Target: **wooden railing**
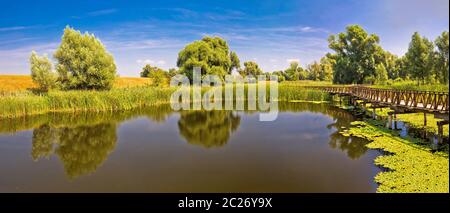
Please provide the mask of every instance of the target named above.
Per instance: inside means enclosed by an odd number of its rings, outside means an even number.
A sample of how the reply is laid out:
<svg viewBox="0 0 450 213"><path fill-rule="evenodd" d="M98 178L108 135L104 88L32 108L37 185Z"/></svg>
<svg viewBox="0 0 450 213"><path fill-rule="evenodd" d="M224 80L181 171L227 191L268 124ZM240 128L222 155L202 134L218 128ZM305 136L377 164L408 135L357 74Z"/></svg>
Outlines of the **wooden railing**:
<svg viewBox="0 0 450 213"><path fill-rule="evenodd" d="M354 96L369 102L373 102L378 103L395 106L406 107L412 109L419 109L437 112L449 113L449 93L445 92L419 91L409 91L403 90L383 89L373 88L362 86L326 86L324 87L314 87L320 89L333 94L342 94Z"/></svg>

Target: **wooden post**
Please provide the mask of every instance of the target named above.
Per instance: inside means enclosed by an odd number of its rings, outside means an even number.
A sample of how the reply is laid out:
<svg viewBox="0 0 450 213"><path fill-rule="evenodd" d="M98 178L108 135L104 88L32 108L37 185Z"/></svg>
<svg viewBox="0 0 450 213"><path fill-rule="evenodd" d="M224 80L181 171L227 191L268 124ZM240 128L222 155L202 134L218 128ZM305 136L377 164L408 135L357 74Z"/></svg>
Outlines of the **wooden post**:
<svg viewBox="0 0 450 213"><path fill-rule="evenodd" d="M397 114L394 110L394 129L397 130L398 129L397 126Z"/></svg>
<svg viewBox="0 0 450 213"><path fill-rule="evenodd" d="M442 123L438 121L437 123L438 127L438 142L440 145L443 141L442 142L443 138L443 125Z"/></svg>
<svg viewBox="0 0 450 213"><path fill-rule="evenodd" d="M427 116L425 112L424 113L424 127L428 126L427 125Z"/></svg>
<svg viewBox="0 0 450 213"><path fill-rule="evenodd" d="M373 119L377 118L376 117L376 108L375 107L371 108L373 109L372 116Z"/></svg>
<svg viewBox="0 0 450 213"><path fill-rule="evenodd" d="M388 116L388 128L391 129L392 129L392 113L389 113Z"/></svg>

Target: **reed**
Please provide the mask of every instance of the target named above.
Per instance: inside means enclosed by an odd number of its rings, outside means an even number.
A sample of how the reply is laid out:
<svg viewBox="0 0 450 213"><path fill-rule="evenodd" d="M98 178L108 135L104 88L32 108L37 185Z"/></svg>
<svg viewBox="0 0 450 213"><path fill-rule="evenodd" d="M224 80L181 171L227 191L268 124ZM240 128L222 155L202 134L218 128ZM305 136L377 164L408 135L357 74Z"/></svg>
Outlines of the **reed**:
<svg viewBox="0 0 450 213"><path fill-rule="evenodd" d="M53 91L43 94L26 93L19 95L0 96L0 118L9 118L48 113L51 112L77 112L81 111L96 112L130 110L135 108L169 103L171 95L177 88L165 87L139 86L141 87L135 87L115 88L109 91L89 91L85 90L69 91ZM306 101L317 102L330 101L331 97L325 92L317 90L305 88L299 84L280 84L278 88L279 92L278 97L278 101ZM244 94L247 94L249 85L244 85ZM211 88L202 88L202 95ZM269 97L269 89L268 93L267 97ZM243 98L247 99L247 95Z"/></svg>

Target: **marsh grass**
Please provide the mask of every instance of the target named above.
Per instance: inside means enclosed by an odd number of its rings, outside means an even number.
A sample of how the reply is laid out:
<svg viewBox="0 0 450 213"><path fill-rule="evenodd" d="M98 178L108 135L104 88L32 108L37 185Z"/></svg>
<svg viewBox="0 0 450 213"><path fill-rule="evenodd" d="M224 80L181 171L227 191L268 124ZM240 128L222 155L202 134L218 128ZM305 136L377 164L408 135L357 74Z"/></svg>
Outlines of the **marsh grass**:
<svg viewBox="0 0 450 213"><path fill-rule="evenodd" d="M21 95L0 96L0 118L9 118L53 112L73 112L84 111L95 112L110 111L129 110L140 107L162 104L166 104L170 102L170 97L177 88L167 87L142 86L140 87L135 87L115 88L109 91L90 91L86 90L66 91L51 91L47 93L38 94L28 93L21 93ZM278 101L302 101L319 102L330 101L331 97L325 92L306 88L298 84L280 84L278 88ZM244 85L245 100L247 97L249 85ZM204 88L200 91L203 94L212 88ZM270 97L270 90L267 88L267 97Z"/></svg>
<svg viewBox="0 0 450 213"><path fill-rule="evenodd" d="M397 81L399 82L392 81L392 82L385 85L372 85L371 87L377 88L390 89L402 90L421 91L429 91L444 92L448 92L449 90L449 85L447 84L438 84L440 83L432 84L422 84L418 85L416 81Z"/></svg>

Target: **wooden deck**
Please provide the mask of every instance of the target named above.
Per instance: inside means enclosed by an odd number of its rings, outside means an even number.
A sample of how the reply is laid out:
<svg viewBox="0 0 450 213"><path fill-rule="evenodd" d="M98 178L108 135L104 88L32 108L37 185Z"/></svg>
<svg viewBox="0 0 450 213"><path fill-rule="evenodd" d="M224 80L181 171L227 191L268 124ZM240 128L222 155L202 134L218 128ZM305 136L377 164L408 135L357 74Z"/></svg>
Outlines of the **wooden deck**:
<svg viewBox="0 0 450 213"><path fill-rule="evenodd" d="M369 103L391 107L402 108L412 111L420 111L443 114L448 118L449 110L449 92L414 91L410 91L386 89L373 88L362 86L323 86L314 88L323 90L332 94L352 96Z"/></svg>

